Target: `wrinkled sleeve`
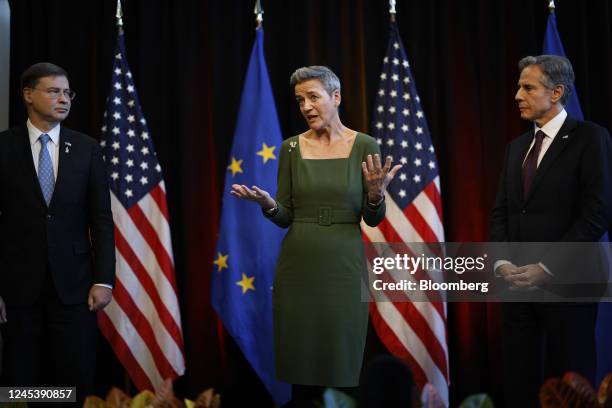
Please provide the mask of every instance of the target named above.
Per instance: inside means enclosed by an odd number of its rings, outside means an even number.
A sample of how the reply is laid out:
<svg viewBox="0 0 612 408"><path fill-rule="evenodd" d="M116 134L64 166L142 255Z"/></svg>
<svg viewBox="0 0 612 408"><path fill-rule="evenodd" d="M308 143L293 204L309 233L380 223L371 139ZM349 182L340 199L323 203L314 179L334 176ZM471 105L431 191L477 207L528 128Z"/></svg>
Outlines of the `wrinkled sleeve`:
<svg viewBox="0 0 612 408"><path fill-rule="evenodd" d="M88 185L89 220L90 224L89 229L94 252L95 277L94 283L99 284L105 284L113 287L115 283L115 251L114 228L110 198L110 190L108 182L108 177L105 164L102 158L102 152L97 144L93 144L92 151Z"/></svg>
<svg viewBox="0 0 612 408"><path fill-rule="evenodd" d="M290 150L289 142L295 138L291 138L282 143L279 155L279 164L277 182L277 191L275 200L279 210L273 215L269 215L264 212L264 215L281 228L286 228L291 225L293 218L293 205L291 192L292 190L291 163L291 155L294 152Z"/></svg>
<svg viewBox="0 0 612 408"><path fill-rule="evenodd" d="M379 205L375 206L368 205L367 188L365 181L363 182L364 188L362 207L362 218L367 225L373 227L377 226L385 217L386 207L384 199ZM379 147L374 138L368 137L367 143L362 159L363 162L367 162L367 155L381 154Z"/></svg>

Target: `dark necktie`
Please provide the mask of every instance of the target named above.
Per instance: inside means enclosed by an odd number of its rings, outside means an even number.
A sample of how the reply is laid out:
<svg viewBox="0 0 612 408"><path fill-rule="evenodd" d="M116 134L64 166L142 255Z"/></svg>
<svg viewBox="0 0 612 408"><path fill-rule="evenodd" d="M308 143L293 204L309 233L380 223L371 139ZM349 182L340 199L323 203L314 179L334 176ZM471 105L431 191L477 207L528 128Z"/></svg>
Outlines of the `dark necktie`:
<svg viewBox="0 0 612 408"><path fill-rule="evenodd" d="M523 164L522 169L523 193L523 198L526 199L536 174L538 159L541 150L542 144L545 134L540 130L535 133L535 141L533 146Z"/></svg>

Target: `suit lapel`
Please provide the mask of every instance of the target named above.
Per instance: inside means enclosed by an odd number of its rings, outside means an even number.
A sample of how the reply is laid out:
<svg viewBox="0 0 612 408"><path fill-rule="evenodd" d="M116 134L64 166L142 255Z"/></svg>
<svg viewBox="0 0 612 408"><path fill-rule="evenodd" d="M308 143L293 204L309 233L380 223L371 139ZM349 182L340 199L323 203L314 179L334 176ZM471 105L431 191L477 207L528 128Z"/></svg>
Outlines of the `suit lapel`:
<svg viewBox="0 0 612 408"><path fill-rule="evenodd" d="M32 190L34 191L42 205L46 208L46 203L43 196L33 159L32 148L30 142L28 130L26 124L18 127L16 131L17 135L18 150L21 157L21 161L23 168L23 174L26 175L26 179L31 185Z"/></svg>
<svg viewBox="0 0 612 408"><path fill-rule="evenodd" d="M537 188L547 171L551 166L559 155L562 152L572 139L573 131L576 126L576 121L568 117L555 137L552 143L544 155L537 169L534 180L529 191L526 201L530 198L533 193Z"/></svg>
<svg viewBox="0 0 612 408"><path fill-rule="evenodd" d="M73 142L71 134L62 127L60 129L58 161L58 172L52 197L49 206L51 210L57 201L57 197L62 195L62 191L66 188L65 186L70 184L65 180L70 176L71 160L70 152Z"/></svg>

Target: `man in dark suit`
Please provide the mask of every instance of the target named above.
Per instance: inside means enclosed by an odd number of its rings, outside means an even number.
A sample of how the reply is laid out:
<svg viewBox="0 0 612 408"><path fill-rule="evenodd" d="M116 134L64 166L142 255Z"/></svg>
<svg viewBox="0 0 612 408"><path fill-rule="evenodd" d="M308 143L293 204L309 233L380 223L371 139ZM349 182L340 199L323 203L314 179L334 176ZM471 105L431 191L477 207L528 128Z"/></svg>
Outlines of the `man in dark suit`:
<svg viewBox="0 0 612 408"><path fill-rule="evenodd" d="M608 227L609 218L612 149L608 132L596 124L575 120L567 116L564 106L572 91L574 76L570 61L563 57L543 55L523 58L519 63L520 78L515 98L522 118L533 123L533 128L508 145L495 206L492 213L491 241L505 242L598 242ZM566 371L575 371L594 381L596 364L594 331L597 309L595 303L553 303L537 302L539 294L562 278L567 282L579 282L581 274L587 273L585 264L570 272L576 276L568 276L553 258L532 259L528 264L520 263L515 259L500 259L495 264L495 273L517 292L523 291L537 301L503 304L503 347L505 398L507 407L538 407L538 392L545 378L562 376ZM556 243L548 254L555 254Z"/></svg>
<svg viewBox="0 0 612 408"><path fill-rule="evenodd" d="M93 391L95 368L96 312L110 303L115 274L114 232L107 175L101 152L95 140L83 134L60 126L69 113L75 93L69 87L68 75L61 67L48 63L37 63L22 73L22 97L27 109L28 121L22 125L0 133L0 322L5 342L4 359L4 377L7 384L25 386L47 385L77 386L77 397L79 401Z"/></svg>

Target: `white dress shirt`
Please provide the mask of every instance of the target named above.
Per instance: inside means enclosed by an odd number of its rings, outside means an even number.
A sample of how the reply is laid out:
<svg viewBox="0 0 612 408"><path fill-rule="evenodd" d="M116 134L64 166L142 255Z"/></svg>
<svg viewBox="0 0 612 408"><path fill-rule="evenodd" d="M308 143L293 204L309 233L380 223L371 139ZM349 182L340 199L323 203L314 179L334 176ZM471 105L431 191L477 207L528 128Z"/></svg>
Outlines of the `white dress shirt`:
<svg viewBox="0 0 612 408"><path fill-rule="evenodd" d="M564 108L552 119L548 122L540 129L534 121L534 137L537 132L541 130L545 136L543 139L541 149L538 158L537 163L538 167L540 163L546 152L554 140L566 119L568 115ZM532 148L535 142L535 136L531 143L523 162L523 164Z"/></svg>
<svg viewBox="0 0 612 408"><path fill-rule="evenodd" d="M47 132L44 132L34 126L28 118L27 126L34 164L37 175L38 175L38 165L40 152L42 144L39 140L40 135L45 134L49 135L50 139L46 146L50 156L53 166L54 180L57 180L59 155L60 131L60 126L59 124Z"/></svg>

